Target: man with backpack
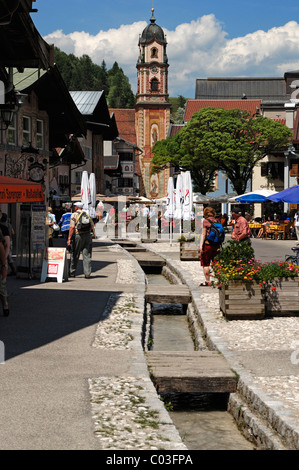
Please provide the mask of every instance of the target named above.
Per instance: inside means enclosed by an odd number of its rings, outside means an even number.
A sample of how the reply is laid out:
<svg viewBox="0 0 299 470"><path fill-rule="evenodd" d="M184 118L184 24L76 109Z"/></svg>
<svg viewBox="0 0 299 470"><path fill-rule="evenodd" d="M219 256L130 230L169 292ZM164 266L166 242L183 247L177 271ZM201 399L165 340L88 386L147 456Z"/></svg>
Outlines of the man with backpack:
<svg viewBox="0 0 299 470"><path fill-rule="evenodd" d="M75 277L76 270L81 252L83 256L83 269L86 280L91 277L91 267L92 245L92 236L91 232L93 232L95 239L94 224L92 220L86 212L82 210L84 204L80 202L74 202L74 212L71 217L70 222L70 226L67 244L71 249L70 273L70 277Z"/></svg>
<svg viewBox="0 0 299 470"><path fill-rule="evenodd" d="M218 222L216 218L216 214L215 210L211 207L206 207L204 210L204 218L203 222L202 235L200 245L200 259L204 274L205 278L205 282L201 283L200 286L210 286L210 266L215 257L220 249L225 237L224 233L224 229L222 225Z"/></svg>

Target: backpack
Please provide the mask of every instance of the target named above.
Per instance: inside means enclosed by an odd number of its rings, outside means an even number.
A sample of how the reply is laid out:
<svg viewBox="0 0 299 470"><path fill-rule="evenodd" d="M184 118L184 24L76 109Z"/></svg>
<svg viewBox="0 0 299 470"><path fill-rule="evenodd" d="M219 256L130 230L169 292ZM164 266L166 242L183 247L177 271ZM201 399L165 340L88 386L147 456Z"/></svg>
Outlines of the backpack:
<svg viewBox="0 0 299 470"><path fill-rule="evenodd" d="M79 215L76 226L79 233L81 233L90 232L91 228L91 222L89 217L87 213L83 211Z"/></svg>
<svg viewBox="0 0 299 470"><path fill-rule="evenodd" d="M224 242L225 236L224 228L221 223L213 223L210 219L206 219L210 222L211 226L209 232L209 233L206 238L206 240L208 240L210 244L221 244Z"/></svg>

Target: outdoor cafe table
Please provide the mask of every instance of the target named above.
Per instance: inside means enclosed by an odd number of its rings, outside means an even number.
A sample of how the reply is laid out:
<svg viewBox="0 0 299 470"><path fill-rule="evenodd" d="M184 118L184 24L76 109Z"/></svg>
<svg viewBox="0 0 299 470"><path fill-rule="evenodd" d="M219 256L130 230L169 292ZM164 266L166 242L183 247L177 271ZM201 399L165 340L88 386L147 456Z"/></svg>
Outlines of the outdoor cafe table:
<svg viewBox="0 0 299 470"><path fill-rule="evenodd" d="M258 232L262 226L262 224L256 223L249 223L249 228L250 228L252 232L255 237L257 236Z"/></svg>

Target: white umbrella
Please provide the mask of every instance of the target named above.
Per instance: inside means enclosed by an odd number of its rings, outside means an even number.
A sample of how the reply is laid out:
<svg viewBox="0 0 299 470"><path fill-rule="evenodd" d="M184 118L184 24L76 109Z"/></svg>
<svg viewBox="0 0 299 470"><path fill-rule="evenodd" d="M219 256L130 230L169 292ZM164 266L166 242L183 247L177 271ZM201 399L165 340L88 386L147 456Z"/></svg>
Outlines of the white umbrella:
<svg viewBox="0 0 299 470"><path fill-rule="evenodd" d="M91 173L89 178L90 198L90 203L89 214L91 218L96 218L96 214L95 210L96 206L96 183L95 174L93 173Z"/></svg>
<svg viewBox="0 0 299 470"><path fill-rule="evenodd" d="M81 201L83 204L83 210L88 212L89 211L90 199L90 194L89 179L87 170L82 172L81 187Z"/></svg>
<svg viewBox="0 0 299 470"><path fill-rule="evenodd" d="M168 182L167 194L166 199L166 208L165 217L172 218L174 217L174 186L173 177L169 177Z"/></svg>
<svg viewBox="0 0 299 470"><path fill-rule="evenodd" d="M174 216L174 212L175 208L174 204L175 200L174 186L173 177L169 177L168 182L167 194L166 201L167 199L166 206L166 210L164 216L169 219L170 219L170 245L172 245L172 220Z"/></svg>
<svg viewBox="0 0 299 470"><path fill-rule="evenodd" d="M177 178L176 184L175 197L175 209L174 218L179 219L183 218L182 217L183 201L183 183L182 174L179 174Z"/></svg>
<svg viewBox="0 0 299 470"><path fill-rule="evenodd" d="M183 213L183 220L188 221L192 220L194 218L193 205L193 189L192 184L191 175L190 171L187 171L183 173L183 179L184 183L183 184L184 188L183 192L184 196Z"/></svg>

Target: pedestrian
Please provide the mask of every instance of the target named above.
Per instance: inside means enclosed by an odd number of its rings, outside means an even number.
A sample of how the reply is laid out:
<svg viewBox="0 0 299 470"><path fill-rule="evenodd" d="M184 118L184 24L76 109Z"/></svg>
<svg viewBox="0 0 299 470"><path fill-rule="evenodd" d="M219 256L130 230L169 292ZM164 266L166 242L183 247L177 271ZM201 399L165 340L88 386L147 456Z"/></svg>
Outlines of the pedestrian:
<svg viewBox="0 0 299 470"><path fill-rule="evenodd" d="M0 294L3 311L4 316L8 316L9 315L9 311L7 295L7 287L6 283L7 277L7 258L5 248L5 241L1 231L0 232Z"/></svg>
<svg viewBox="0 0 299 470"><path fill-rule="evenodd" d="M5 250L6 261L8 257L10 252L10 235L7 223L2 222L2 212L0 209L0 230L3 237L3 241Z"/></svg>
<svg viewBox="0 0 299 470"><path fill-rule="evenodd" d="M56 225L56 218L52 211L52 207L48 207L48 212L46 218L47 233L48 245L49 247L53 247L53 231L54 233L53 227L55 223Z"/></svg>
<svg viewBox="0 0 299 470"><path fill-rule="evenodd" d="M240 208L234 208L232 211L232 218L235 222L233 228L231 236L232 240L234 240L240 242L249 241L250 243L251 231L248 222L245 217L242 216L242 212Z"/></svg>
<svg viewBox="0 0 299 470"><path fill-rule="evenodd" d="M12 255L13 237L15 233L12 226L8 220L7 215L8 214L3 213L1 219L2 230L4 224L7 228L9 233L9 251L7 257L7 262L11 270L10 274L7 275L16 275L17 273L15 263L14 263Z"/></svg>
<svg viewBox="0 0 299 470"><path fill-rule="evenodd" d="M84 204L80 202L74 202L74 212L71 216L69 234L67 244L71 249L70 272L70 277L75 277L77 267L81 251L83 256L83 269L86 280L91 277L92 240L92 236L91 232L93 232L95 239L94 225L93 221L86 212L82 210Z"/></svg>
<svg viewBox="0 0 299 470"><path fill-rule="evenodd" d="M216 214L215 210L211 207L206 207L203 212L204 218L202 228L202 234L200 244L200 260L203 270L205 278L205 281L200 284L200 286L211 286L210 277L210 266L218 252L221 246L221 243L210 243L207 239L211 227L211 223L217 223Z"/></svg>
<svg viewBox="0 0 299 470"><path fill-rule="evenodd" d="M295 229L297 240L299 240L299 211L297 211L294 216L295 225Z"/></svg>
<svg viewBox="0 0 299 470"><path fill-rule="evenodd" d="M66 204L65 207L65 212L62 216L58 224L60 227L60 229L65 241L66 247L69 248L67 244L69 233L70 225L70 221L72 213L71 210L71 205Z"/></svg>

